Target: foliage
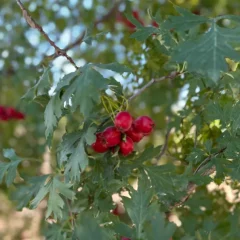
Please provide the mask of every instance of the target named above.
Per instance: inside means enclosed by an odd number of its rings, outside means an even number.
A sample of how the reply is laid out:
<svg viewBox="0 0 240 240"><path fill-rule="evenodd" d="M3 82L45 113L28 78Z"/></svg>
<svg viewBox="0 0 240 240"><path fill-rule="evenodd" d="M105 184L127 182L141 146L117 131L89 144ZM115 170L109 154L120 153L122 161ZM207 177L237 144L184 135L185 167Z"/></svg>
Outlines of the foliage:
<svg viewBox="0 0 240 240"><path fill-rule="evenodd" d="M41 38L43 30L38 28L32 29L24 22L19 31L21 37L26 33L26 37L14 41L17 53L3 42L10 59L5 59L3 74L13 82L18 79L15 91L20 87L16 99L1 103L7 105L15 103L21 98L18 106L25 114L25 120L20 122L1 121L3 136L3 157L0 162L0 181L6 194L10 195L18 210L25 208L36 209L43 200L47 202L45 217L42 221L44 236L48 239L95 239L118 240L124 237L134 240L177 239L186 240L197 239L239 239L239 207L236 196L239 192L239 140L240 123L239 116L239 39L240 19L237 15L219 13L213 3L203 1L203 9L213 9L218 16L212 17L206 12L195 14L186 8L167 3L161 6L153 1L152 11L139 15L132 11L133 3L124 1L117 3L104 18L95 21L96 9L94 0L93 6L82 13L81 19L88 29L65 48L62 52L57 49L59 42ZM134 118L143 115L149 115L155 122L155 131L143 141L137 144L133 153L127 156L122 156L117 149L100 154L93 151L91 144L95 142L97 133L112 125L117 112L129 110ZM75 37L79 16L73 1L66 4L76 18L68 18L60 11L59 15L52 11L48 1L42 1L42 11L50 15L45 18L54 22L56 34L73 28ZM39 8L33 4L24 7L29 10L23 15L29 20L29 16L46 27L45 32L53 39L48 22L41 18ZM208 191L209 183L219 185L225 182L235 191L234 201L228 202L222 192ZM51 152L51 173L43 173L41 169L42 163L41 156L47 147ZM115 193L121 196L125 212L115 216L111 211L115 208L112 197ZM173 214L183 224L177 225L169 221ZM49 43L55 52L49 52L45 55L44 46ZM118 14L123 7L127 13L116 23ZM27 64L25 57L38 60L37 64ZM40 45L31 42L31 38L38 34ZM13 90L8 86L8 91L1 96L9 95ZM141 3L138 8L147 9L146 3ZM57 62L60 56L64 57L63 64ZM14 60L14 56L19 58L19 68ZM14 5L14 10L20 14L21 9ZM21 54L21 45L24 45L24 54ZM107 10L110 5L102 1ZM4 86L8 84L5 80L1 80ZM58 3L62 10L65 4ZM15 141L10 140L15 133ZM228 2L232 7L234 1ZM6 8L8 4L0 3ZM10 16L4 12L4 17Z"/></svg>

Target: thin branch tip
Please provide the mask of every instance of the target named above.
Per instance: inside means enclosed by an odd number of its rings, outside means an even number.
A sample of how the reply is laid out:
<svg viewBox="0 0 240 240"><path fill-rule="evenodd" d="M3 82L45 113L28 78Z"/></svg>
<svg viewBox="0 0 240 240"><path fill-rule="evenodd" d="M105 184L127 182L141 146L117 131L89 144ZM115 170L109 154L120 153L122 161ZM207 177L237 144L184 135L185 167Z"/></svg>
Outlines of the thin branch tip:
<svg viewBox="0 0 240 240"><path fill-rule="evenodd" d="M55 54L58 56L64 56L76 69L80 69L78 67L72 58L62 49L57 46L50 38L40 25L33 19L20 0L16 0L17 3L22 11L23 15L23 16L28 24L30 25L30 27L37 29L40 33L49 43L55 50Z"/></svg>

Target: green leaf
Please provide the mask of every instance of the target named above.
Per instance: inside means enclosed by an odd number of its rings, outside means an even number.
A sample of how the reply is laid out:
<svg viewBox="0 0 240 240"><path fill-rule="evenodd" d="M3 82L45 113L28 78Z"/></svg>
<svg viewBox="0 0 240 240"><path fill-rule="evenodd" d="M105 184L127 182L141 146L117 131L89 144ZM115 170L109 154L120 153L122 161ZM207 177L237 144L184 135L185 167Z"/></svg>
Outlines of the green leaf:
<svg viewBox="0 0 240 240"><path fill-rule="evenodd" d="M240 212L238 208L235 212L229 214L228 219L229 224L230 222L230 230L228 234L228 236L232 236L233 238L231 239L239 239L240 235L239 230L239 226L240 216L239 214Z"/></svg>
<svg viewBox="0 0 240 240"><path fill-rule="evenodd" d="M85 150L85 145L86 143L90 145L91 144L95 141L95 136L96 128L94 127L90 127L86 124L84 128L80 134L81 134L80 139L75 148L71 148L72 152L71 156L69 158L65 167L65 174L70 180L75 181L80 181L80 177L82 170L83 172L88 165L88 156Z"/></svg>
<svg viewBox="0 0 240 240"><path fill-rule="evenodd" d="M16 191L14 191L11 198L17 202L17 210L21 210L24 208L22 207L27 207L31 199L36 196L41 186L45 184L44 183L49 175L44 175L42 176L37 177L33 177L26 179L24 179L26 183L25 185L19 185L21 184L16 185Z"/></svg>
<svg viewBox="0 0 240 240"><path fill-rule="evenodd" d="M135 232L136 230L135 236L138 240L144 238L143 230L145 221L149 219L151 217L152 213L153 212L150 212L148 207L153 194L152 189L147 186L147 182L146 179L140 179L138 183L138 187L137 191L133 189L132 188L131 194L131 198L128 198L124 197L123 200L125 208L127 211L135 227Z"/></svg>
<svg viewBox="0 0 240 240"><path fill-rule="evenodd" d="M90 145L95 142L96 138L95 134L97 129L95 128L97 127L89 127L87 130L85 135L84 136L85 139L87 144Z"/></svg>
<svg viewBox="0 0 240 240"><path fill-rule="evenodd" d="M209 21L209 19L203 16L196 15L192 13L186 9L180 7L175 5L174 7L181 16L171 16L163 23L163 27L169 29L173 29L177 31L185 31L195 27L201 24L205 23Z"/></svg>
<svg viewBox="0 0 240 240"><path fill-rule="evenodd" d="M239 117L240 106L239 102L233 104L231 103L227 103L222 106L218 103L220 102L214 102L210 101L206 107L204 114L205 118L208 122L211 122L215 120L220 120L221 125L224 127L229 126L230 124L232 133L236 133L236 132L240 127L240 115Z"/></svg>
<svg viewBox="0 0 240 240"><path fill-rule="evenodd" d="M221 72L228 72L228 65L225 59L229 58L236 61L240 61L240 54L229 44L236 42L240 42L239 36L240 28L236 28L230 29L219 27L213 19L211 26L207 32L193 40L191 39L179 44L179 45L175 50L172 56L172 61L175 61L179 63L188 62L188 70L192 72L196 72L205 75L215 81L215 82L219 80Z"/></svg>
<svg viewBox="0 0 240 240"><path fill-rule="evenodd" d="M39 80L34 87L30 88L28 91L21 99L24 99L28 101L31 101L40 96L43 96L48 95L48 91L49 91L51 86L50 79L50 75L49 77L50 71L50 67L46 68L44 68L44 71L42 75Z"/></svg>
<svg viewBox="0 0 240 240"><path fill-rule="evenodd" d="M76 223L74 230L74 234L73 239L78 239L91 240L95 239L100 240L112 240L108 234L107 234L105 229L101 228L97 222L93 217L90 217L90 214L85 213L81 213L79 218Z"/></svg>
<svg viewBox="0 0 240 240"><path fill-rule="evenodd" d="M58 83L55 91L57 92L70 84L74 78L75 79L79 74L79 73L80 72L76 71L65 75Z"/></svg>
<svg viewBox="0 0 240 240"><path fill-rule="evenodd" d="M122 222L118 221L119 222L114 222L114 229L118 235L119 234L120 236L124 236L129 238L132 237L132 231L133 231L131 227L126 224Z"/></svg>
<svg viewBox="0 0 240 240"><path fill-rule="evenodd" d="M35 87L35 96L39 96L44 95L49 91L51 85L49 73L50 73L50 67L46 68L44 68L44 70L43 74L39 80Z"/></svg>
<svg viewBox="0 0 240 240"><path fill-rule="evenodd" d="M155 146L151 146L147 148L141 153L137 156L136 162L141 163L145 163L143 162L147 161L151 160L159 155L161 148L161 146L153 147Z"/></svg>
<svg viewBox="0 0 240 240"><path fill-rule="evenodd" d="M67 161L69 156L73 153L75 149L77 144L81 137L81 133L78 131L79 132L67 133L63 136L62 141L59 146L58 149L58 155L57 160L60 167L62 166L63 162L65 162Z"/></svg>
<svg viewBox="0 0 240 240"><path fill-rule="evenodd" d="M66 231L64 234L64 231L62 227L56 224L48 224L48 228L43 232L45 232L44 236L45 235L47 240L67 240L66 235Z"/></svg>
<svg viewBox="0 0 240 240"><path fill-rule="evenodd" d="M144 166L144 168L146 171L151 181L152 186L153 186L159 195L166 195L166 193L170 193L172 194L174 193L174 189L175 183L173 176L174 166L169 164L170 165L151 166Z"/></svg>
<svg viewBox="0 0 240 240"><path fill-rule="evenodd" d="M4 182L3 181L4 175L5 177L5 182L7 186L10 186L13 182L16 177L17 168L23 159L22 159L18 157L13 149L4 149L3 152L3 156L11 161L9 162L0 162L0 183Z"/></svg>
<svg viewBox="0 0 240 240"><path fill-rule="evenodd" d="M229 116L229 117L232 122L232 131L235 132L240 128L240 113L239 115L240 109L240 104L238 101L237 103L233 105L233 106L229 108L229 106L227 106L225 107L231 111L231 112Z"/></svg>
<svg viewBox="0 0 240 240"><path fill-rule="evenodd" d="M186 159L187 161L191 163L191 162L195 164L203 161L204 159L204 151L201 149L197 148L193 148L189 154L188 155Z"/></svg>
<svg viewBox="0 0 240 240"><path fill-rule="evenodd" d="M72 185L68 183L64 183L59 180L57 176L53 176L55 177L49 177L48 181L43 184L34 199L32 200L31 205L32 208L36 208L43 199L48 195L48 202L47 206L48 206L46 214L46 218L48 218L52 213L55 219L61 219L62 217L62 210L64 206L64 201L60 194L70 200L72 200L75 198L75 194L70 188Z"/></svg>
<svg viewBox="0 0 240 240"><path fill-rule="evenodd" d="M108 32L106 31L95 34L93 34L94 26L95 28L94 24L91 24L89 28L87 29L86 30L84 37L82 41L89 45L92 45L92 43L94 40L98 40L101 36L103 36L107 35Z"/></svg>
<svg viewBox="0 0 240 240"><path fill-rule="evenodd" d="M198 175L193 175L188 178L189 180L190 181L198 185L198 186L205 185L210 184L208 183L212 182L212 178L208 176L203 176L205 177Z"/></svg>
<svg viewBox="0 0 240 240"><path fill-rule="evenodd" d="M137 28L137 32L136 30L133 34L132 33L130 37L133 38L137 39L139 41L144 41L150 36L153 34L155 34L159 33L159 29L154 27L142 27L138 29Z"/></svg>
<svg viewBox="0 0 240 240"><path fill-rule="evenodd" d="M162 22L161 10L160 9L158 10L157 11L153 17L152 12L149 8L148 10L148 14L151 19L155 21L160 25Z"/></svg>
<svg viewBox="0 0 240 240"><path fill-rule="evenodd" d="M165 240L169 240L173 235L176 229L176 225L165 221L165 214L161 213L159 213L159 211L157 207L155 207L155 211L153 215L151 216L150 221L146 223L144 227L146 234L146 239L149 240L154 240L158 239Z"/></svg>
<svg viewBox="0 0 240 240"><path fill-rule="evenodd" d="M45 125L46 127L45 135L47 139L50 139L53 134L53 132L56 127L58 123L58 121L62 115L62 104L60 99L59 94L54 94L56 95L52 96L46 107L44 114Z"/></svg>
<svg viewBox="0 0 240 240"><path fill-rule="evenodd" d="M127 10L127 12L125 12L125 15L128 20L138 28L142 28L143 26L133 15L131 11Z"/></svg>
<svg viewBox="0 0 240 240"><path fill-rule="evenodd" d="M90 116L96 104L100 102L101 91L106 90L108 86L108 80L103 77L99 72L95 70L91 64L88 64L80 69L81 73L71 81L67 87L65 92L63 94L62 99L63 103L69 103L70 99L72 101L71 107L74 112L78 106L82 114L86 117Z"/></svg>
<svg viewBox="0 0 240 240"><path fill-rule="evenodd" d="M124 65L120 64L116 62L112 63L104 64L94 64L94 66L104 69L110 70L121 74L126 73L124 72L131 73L131 69L128 67Z"/></svg>
<svg viewBox="0 0 240 240"><path fill-rule="evenodd" d="M69 177L72 181L80 181L81 170L82 172L88 165L88 156L85 151L84 142L84 141L80 140L77 146L74 151L71 155L66 165L65 170L65 175Z"/></svg>
<svg viewBox="0 0 240 240"><path fill-rule="evenodd" d="M206 107L205 115L206 119L206 120L210 121L217 120L217 119L221 120L223 115L223 111L219 103L217 102L211 102L213 101L209 102L207 106Z"/></svg>

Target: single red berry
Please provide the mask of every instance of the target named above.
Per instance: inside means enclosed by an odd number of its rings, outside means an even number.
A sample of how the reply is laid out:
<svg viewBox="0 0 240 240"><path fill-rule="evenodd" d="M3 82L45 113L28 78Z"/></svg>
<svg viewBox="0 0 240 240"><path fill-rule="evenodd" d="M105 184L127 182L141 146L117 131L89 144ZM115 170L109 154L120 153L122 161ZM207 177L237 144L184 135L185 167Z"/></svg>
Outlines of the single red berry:
<svg viewBox="0 0 240 240"><path fill-rule="evenodd" d="M116 208L112 210L112 214L116 215L117 216L121 215L125 213L125 209L123 205L121 203L117 203L116 207L114 207Z"/></svg>
<svg viewBox="0 0 240 240"><path fill-rule="evenodd" d="M4 106L0 106L0 120L7 121L9 120L9 118L6 112L6 108Z"/></svg>
<svg viewBox="0 0 240 240"><path fill-rule="evenodd" d="M112 127L108 127L103 131L102 136L104 140L106 143L107 147L113 147L117 145L121 142L121 133L116 127L110 126Z"/></svg>
<svg viewBox="0 0 240 240"><path fill-rule="evenodd" d="M201 13L200 9L196 9L191 12L196 15L201 15Z"/></svg>
<svg viewBox="0 0 240 240"><path fill-rule="evenodd" d="M121 240L132 240L129 238L125 237L121 237Z"/></svg>
<svg viewBox="0 0 240 240"><path fill-rule="evenodd" d="M155 125L153 121L150 117L146 116L142 116L138 118L133 122L135 123L133 123L136 130L143 133L144 135L146 134L150 134L152 130Z"/></svg>
<svg viewBox="0 0 240 240"><path fill-rule="evenodd" d="M141 132L137 131L135 127L133 125L126 133L126 135L130 137L133 141L134 142L139 142L144 136L145 135Z"/></svg>
<svg viewBox="0 0 240 240"><path fill-rule="evenodd" d="M8 107L5 109L6 113L6 114L10 120L11 119L14 118L15 113L16 115L16 110L15 109L11 107Z"/></svg>
<svg viewBox="0 0 240 240"><path fill-rule="evenodd" d="M159 25L156 21L152 21L152 26L156 27L157 29L159 26Z"/></svg>
<svg viewBox="0 0 240 240"><path fill-rule="evenodd" d="M117 114L115 118L114 123L117 129L118 129L123 132L124 132L130 129L133 121L133 119L129 112L125 111L122 111Z"/></svg>
<svg viewBox="0 0 240 240"><path fill-rule="evenodd" d="M134 143L132 139L130 137L126 136L126 140L125 141L121 141L120 146L120 151L123 156L126 156L133 152L134 148Z"/></svg>
<svg viewBox="0 0 240 240"><path fill-rule="evenodd" d="M107 152L109 148L107 146L104 142L103 138L102 137L102 133L97 133L96 136L96 141L91 145L95 152L102 153L106 152L106 150Z"/></svg>
<svg viewBox="0 0 240 240"><path fill-rule="evenodd" d="M15 112L13 115L14 118L20 120L25 119L25 116L22 112L16 111Z"/></svg>

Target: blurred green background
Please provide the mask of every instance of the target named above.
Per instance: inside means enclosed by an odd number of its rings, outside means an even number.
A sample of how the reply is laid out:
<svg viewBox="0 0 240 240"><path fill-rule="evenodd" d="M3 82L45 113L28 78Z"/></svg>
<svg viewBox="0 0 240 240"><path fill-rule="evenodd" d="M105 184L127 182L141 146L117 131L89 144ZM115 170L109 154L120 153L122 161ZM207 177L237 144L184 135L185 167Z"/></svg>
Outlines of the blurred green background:
<svg viewBox="0 0 240 240"><path fill-rule="evenodd" d="M170 14L175 14L175 10L170 2L163 0L148 0L122 1L118 6L116 1L102 0L37 0L33 1L22 1L32 16L44 29L50 37L59 47L64 48L75 42L83 33L87 29L95 22L92 32L93 36L104 31L108 34L100 35L90 46L85 43L77 44L67 52L76 62L79 67L87 62L106 63L117 61L126 64L132 68L134 73L126 79L118 75L113 75L123 84L127 96L144 83L148 81L153 77L159 77L167 74L168 70L165 64L167 58L155 49L152 41L142 44L133 39L129 38L131 31L127 26L116 20L117 12L123 12L129 9L138 11L141 18L145 25L152 24L146 9L151 9L153 13L159 9L163 18ZM14 148L19 156L27 158L20 167L23 174L34 175L51 172L51 164L55 165L54 152L55 146L50 155L45 143L44 132L43 108L37 103L27 104L19 100L40 77L44 66L51 65L51 80L56 83L63 74L75 70L62 56L52 60L46 56L54 55L54 50L44 38L34 29L30 28L23 17L19 7L14 0L1 0L0 5L0 106L14 106L26 114L26 119L22 121L16 121L0 122L0 150L7 148ZM155 133L151 138L139 146L139 150L150 141L156 145L163 143L167 127L167 120L172 110L181 109L187 100L187 86L182 81L174 82L166 81L149 89L132 103L130 110L134 115L148 114L153 117L157 125ZM0 184L0 239L9 240L31 239L35 240L42 239L40 228L43 217L44 204L38 209L33 211L25 210L21 213L15 211L14 203L8 201L12 189ZM203 188L186 203L196 210L190 213L187 209L179 210L178 216L188 216L182 224L182 228L177 235L181 236L185 231L189 232L194 231L191 224L197 221L196 225L207 224L211 225L211 216L215 210L218 217L227 218L227 213L233 205L232 200L226 199L225 192L226 187L229 196L236 195L227 184L219 188L212 184L213 189L218 189L213 195ZM194 13L209 16L228 14L240 15L240 0L175 0L171 2L188 9ZM58 143L63 131L64 118L60 123L59 128L54 137L54 146ZM194 204L194 197L203 198L202 205L205 210L200 212ZM183 139L182 144L188 146L193 144L193 137ZM172 141L171 147L180 143L176 135L169 140ZM77 122L73 115L73 124ZM166 156L166 162L171 157ZM4 160L1 153L0 160ZM20 178L15 181L22 182Z"/></svg>

